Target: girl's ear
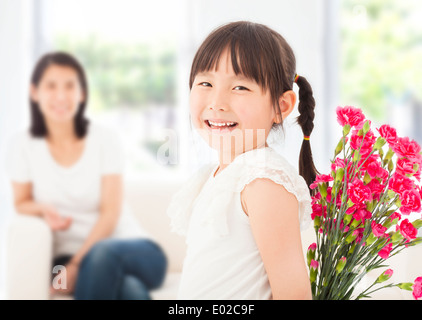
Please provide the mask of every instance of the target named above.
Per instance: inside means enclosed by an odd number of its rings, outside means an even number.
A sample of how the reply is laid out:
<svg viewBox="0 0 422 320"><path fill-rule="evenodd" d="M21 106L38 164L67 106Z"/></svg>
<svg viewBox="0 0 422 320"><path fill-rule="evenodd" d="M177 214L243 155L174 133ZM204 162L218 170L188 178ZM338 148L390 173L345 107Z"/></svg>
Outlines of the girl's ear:
<svg viewBox="0 0 422 320"><path fill-rule="evenodd" d="M284 92L282 96L280 96L279 100L280 112L281 113L276 116L277 123L279 123L284 119L293 111L296 101L296 95L293 90L289 90L285 92ZM279 118L281 114L281 119L279 119Z"/></svg>

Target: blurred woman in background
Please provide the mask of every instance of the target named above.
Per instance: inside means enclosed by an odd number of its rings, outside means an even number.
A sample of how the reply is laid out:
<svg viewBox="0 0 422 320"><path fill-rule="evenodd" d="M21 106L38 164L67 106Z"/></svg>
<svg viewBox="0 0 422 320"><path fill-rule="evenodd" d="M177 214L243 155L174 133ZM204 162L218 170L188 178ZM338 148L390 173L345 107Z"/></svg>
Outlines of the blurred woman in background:
<svg viewBox="0 0 422 320"><path fill-rule="evenodd" d="M118 138L108 129L88 121L84 115L88 97L88 87L84 70L78 61L68 53L57 52L44 55L38 62L32 74L30 92L31 123L30 130L18 134L14 137L9 154L9 171L13 186L15 209L22 214L40 216L53 231L54 265L64 265L66 269L66 288L52 288L54 292L73 294L76 299L150 299L149 291L161 285L165 275L167 261L163 252L157 244L133 219L124 203L122 177L124 160Z"/></svg>

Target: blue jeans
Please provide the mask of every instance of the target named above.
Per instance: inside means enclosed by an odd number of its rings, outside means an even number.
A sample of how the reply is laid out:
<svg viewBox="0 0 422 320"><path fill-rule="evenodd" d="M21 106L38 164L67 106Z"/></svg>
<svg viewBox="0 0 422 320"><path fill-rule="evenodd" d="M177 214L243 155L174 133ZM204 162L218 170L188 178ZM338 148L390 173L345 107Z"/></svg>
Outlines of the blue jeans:
<svg viewBox="0 0 422 320"><path fill-rule="evenodd" d="M74 298L80 300L147 300L151 299L149 291L160 286L164 279L167 266L167 260L164 253L158 245L152 241L147 239L106 239L96 243L82 260L80 265L74 293Z"/></svg>

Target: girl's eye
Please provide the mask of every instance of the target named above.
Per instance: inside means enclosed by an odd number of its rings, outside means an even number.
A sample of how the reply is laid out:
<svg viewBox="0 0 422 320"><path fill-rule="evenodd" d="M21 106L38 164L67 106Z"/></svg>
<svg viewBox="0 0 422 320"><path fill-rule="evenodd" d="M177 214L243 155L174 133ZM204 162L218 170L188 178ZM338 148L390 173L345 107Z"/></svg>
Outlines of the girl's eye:
<svg viewBox="0 0 422 320"><path fill-rule="evenodd" d="M237 86L233 88L235 89L233 90L244 90L249 91L249 89L243 86Z"/></svg>
<svg viewBox="0 0 422 320"><path fill-rule="evenodd" d="M210 83L206 82L202 82L197 85L207 87L212 87L212 85Z"/></svg>

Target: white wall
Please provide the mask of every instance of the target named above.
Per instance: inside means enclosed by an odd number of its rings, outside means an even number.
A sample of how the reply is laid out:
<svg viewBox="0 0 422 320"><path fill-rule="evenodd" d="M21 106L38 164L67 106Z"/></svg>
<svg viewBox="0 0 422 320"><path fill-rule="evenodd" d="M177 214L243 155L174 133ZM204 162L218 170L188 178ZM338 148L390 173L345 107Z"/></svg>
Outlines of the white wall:
<svg viewBox="0 0 422 320"><path fill-rule="evenodd" d="M0 0L0 103L0 299L4 283L4 241L5 227L9 219L12 207L10 186L6 174L4 166L4 160L8 138L12 134L26 125L28 112L28 80L31 61L31 40L30 35L31 13L31 1L23 0Z"/></svg>

